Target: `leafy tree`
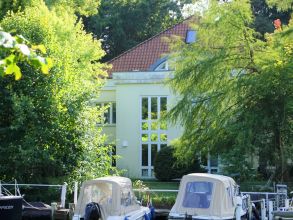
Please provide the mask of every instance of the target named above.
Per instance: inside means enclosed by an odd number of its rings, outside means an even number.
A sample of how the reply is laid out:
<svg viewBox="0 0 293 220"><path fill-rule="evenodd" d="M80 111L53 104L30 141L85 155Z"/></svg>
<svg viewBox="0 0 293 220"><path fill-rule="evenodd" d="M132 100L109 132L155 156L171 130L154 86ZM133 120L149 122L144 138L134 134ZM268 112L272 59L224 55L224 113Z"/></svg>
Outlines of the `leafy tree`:
<svg viewBox="0 0 293 220"><path fill-rule="evenodd" d="M0 76L14 74L16 80L21 79L21 71L18 65L19 62L25 62L35 67L36 68L40 68L43 73L47 74L52 65L51 58L46 58L39 56L37 52L40 51L40 53L46 53L45 47L41 45L29 47L28 45L29 43L23 36L19 35L14 37L9 33L0 30Z"/></svg>
<svg viewBox="0 0 293 220"><path fill-rule="evenodd" d="M49 8L42 0L37 0L24 8L22 12L12 13L5 17L0 24L4 29L10 31L14 30L16 34L21 34L33 44L46 46L48 56L52 58L54 66L48 75L38 74L38 70L25 63L18 64L23 73L22 80L16 81L10 76L0 78L0 143L0 158L1 162L0 173L1 180L15 178L23 182L45 182L54 179L67 179L71 177L76 179L91 178L107 174L112 171L110 152L111 148L103 145L104 137L96 126L96 122L100 119L101 111L90 104L89 100L99 94L99 88L102 86L105 66L98 61L104 54L98 41L93 39L91 35L84 32L82 24L73 13L72 9L57 4Z"/></svg>
<svg viewBox="0 0 293 220"><path fill-rule="evenodd" d="M180 8L186 2L190 2L189 0L181 1L181 5L178 5L176 1L164 0L159 1L155 0L102 0L100 9L98 14L84 19L85 27L88 32L92 32L97 38L103 39L103 47L107 54L104 60L108 60L120 54L126 50L151 37L159 32L164 30L182 19Z"/></svg>
<svg viewBox="0 0 293 220"><path fill-rule="evenodd" d="M57 6L61 6L66 9L72 11L77 14L86 16L93 15L97 13L97 9L100 4L100 0L44 0L45 3L48 7L53 8ZM39 0L2 0L0 3L0 19L4 17L9 11L16 12L17 12L24 9L24 8L33 4L37 4Z"/></svg>
<svg viewBox="0 0 293 220"><path fill-rule="evenodd" d="M290 12L288 11L278 11L276 7L269 7L265 0L251 0L251 5L254 17L253 27L257 32L261 33L263 39L265 33L272 33L274 30L273 20L280 19L284 24L288 24L288 23L290 16Z"/></svg>
<svg viewBox="0 0 293 220"><path fill-rule="evenodd" d="M180 99L177 105L169 112L169 116L175 121L179 119L185 129L181 141L185 143L176 149L179 156L184 157L193 157L197 151L217 153L230 153L235 152L238 158L243 155L260 155L260 166L266 158L266 165L275 166L280 178L286 177L287 165L287 160L292 158L292 117L293 113L292 46L292 20L286 25L279 26L272 34L265 34L265 40L259 39L257 33L252 27L253 18L250 3L246 1L235 1L219 4L213 1L210 8L203 17L197 28L197 40L194 44L186 45L181 44L175 55L175 75L170 84L175 92L179 94ZM242 160L234 160L239 168L243 164ZM226 166L232 165L228 158Z"/></svg>

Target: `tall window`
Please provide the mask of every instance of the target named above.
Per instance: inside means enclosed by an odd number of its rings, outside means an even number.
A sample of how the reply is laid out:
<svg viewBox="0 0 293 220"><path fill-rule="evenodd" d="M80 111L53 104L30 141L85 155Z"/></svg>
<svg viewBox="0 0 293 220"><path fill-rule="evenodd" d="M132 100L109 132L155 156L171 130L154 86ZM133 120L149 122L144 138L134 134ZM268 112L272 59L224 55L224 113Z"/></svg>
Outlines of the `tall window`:
<svg viewBox="0 0 293 220"><path fill-rule="evenodd" d="M167 146L168 135L167 134L167 125L165 121L161 120L162 116L167 113L167 97L163 96L151 96L147 97L141 97L141 177L154 177L153 168L154 160L157 153L160 149Z"/></svg>
<svg viewBox="0 0 293 220"><path fill-rule="evenodd" d="M103 123L101 124L116 124L116 103L98 103L97 106L99 108L105 108L105 109L103 117Z"/></svg>

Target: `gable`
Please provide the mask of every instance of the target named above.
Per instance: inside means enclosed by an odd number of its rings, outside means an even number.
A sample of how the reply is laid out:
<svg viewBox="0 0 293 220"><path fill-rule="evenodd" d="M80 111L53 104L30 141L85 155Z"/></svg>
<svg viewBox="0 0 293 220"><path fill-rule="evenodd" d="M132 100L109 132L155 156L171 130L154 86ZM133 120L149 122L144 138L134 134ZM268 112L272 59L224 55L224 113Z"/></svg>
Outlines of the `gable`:
<svg viewBox="0 0 293 220"><path fill-rule="evenodd" d="M107 62L112 65L112 69L109 72L109 77L114 72L148 71L152 70L156 65L166 59L161 56L168 54L170 50L168 43L169 42L165 42L164 38L173 36L174 35L181 37L183 41L186 37L187 32L190 28L189 26L190 18L189 18L158 34L127 51Z"/></svg>

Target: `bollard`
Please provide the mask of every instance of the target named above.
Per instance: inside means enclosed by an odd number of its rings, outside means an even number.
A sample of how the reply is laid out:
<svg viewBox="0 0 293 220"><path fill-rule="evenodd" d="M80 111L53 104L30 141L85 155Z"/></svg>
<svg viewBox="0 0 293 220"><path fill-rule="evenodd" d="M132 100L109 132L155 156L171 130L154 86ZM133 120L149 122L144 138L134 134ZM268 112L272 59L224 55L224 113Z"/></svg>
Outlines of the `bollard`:
<svg viewBox="0 0 293 220"><path fill-rule="evenodd" d="M51 204L51 219L54 220L55 220L55 215L57 208L57 204L58 203L54 202L52 203Z"/></svg>
<svg viewBox="0 0 293 220"><path fill-rule="evenodd" d="M75 204L73 203L69 203L69 219L72 219L74 214L75 208Z"/></svg>
<svg viewBox="0 0 293 220"><path fill-rule="evenodd" d="M269 220L273 220L273 212L272 214L273 210L273 201L269 201L268 206L268 210L269 214L268 218Z"/></svg>

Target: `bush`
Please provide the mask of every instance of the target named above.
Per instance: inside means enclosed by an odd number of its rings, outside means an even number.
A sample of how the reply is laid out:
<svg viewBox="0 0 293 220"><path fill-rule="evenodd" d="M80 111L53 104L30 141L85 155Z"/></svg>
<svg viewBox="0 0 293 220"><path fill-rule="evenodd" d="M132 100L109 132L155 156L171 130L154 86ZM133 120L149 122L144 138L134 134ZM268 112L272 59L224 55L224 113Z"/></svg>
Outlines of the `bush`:
<svg viewBox="0 0 293 220"><path fill-rule="evenodd" d="M194 159L194 160L187 163L182 163L175 158L174 154L174 150L172 146L161 149L156 156L154 163L154 168L155 176L158 180L163 181L169 181L173 179L180 178L184 175L190 173L201 172L205 172L205 170L201 168L198 160Z"/></svg>

